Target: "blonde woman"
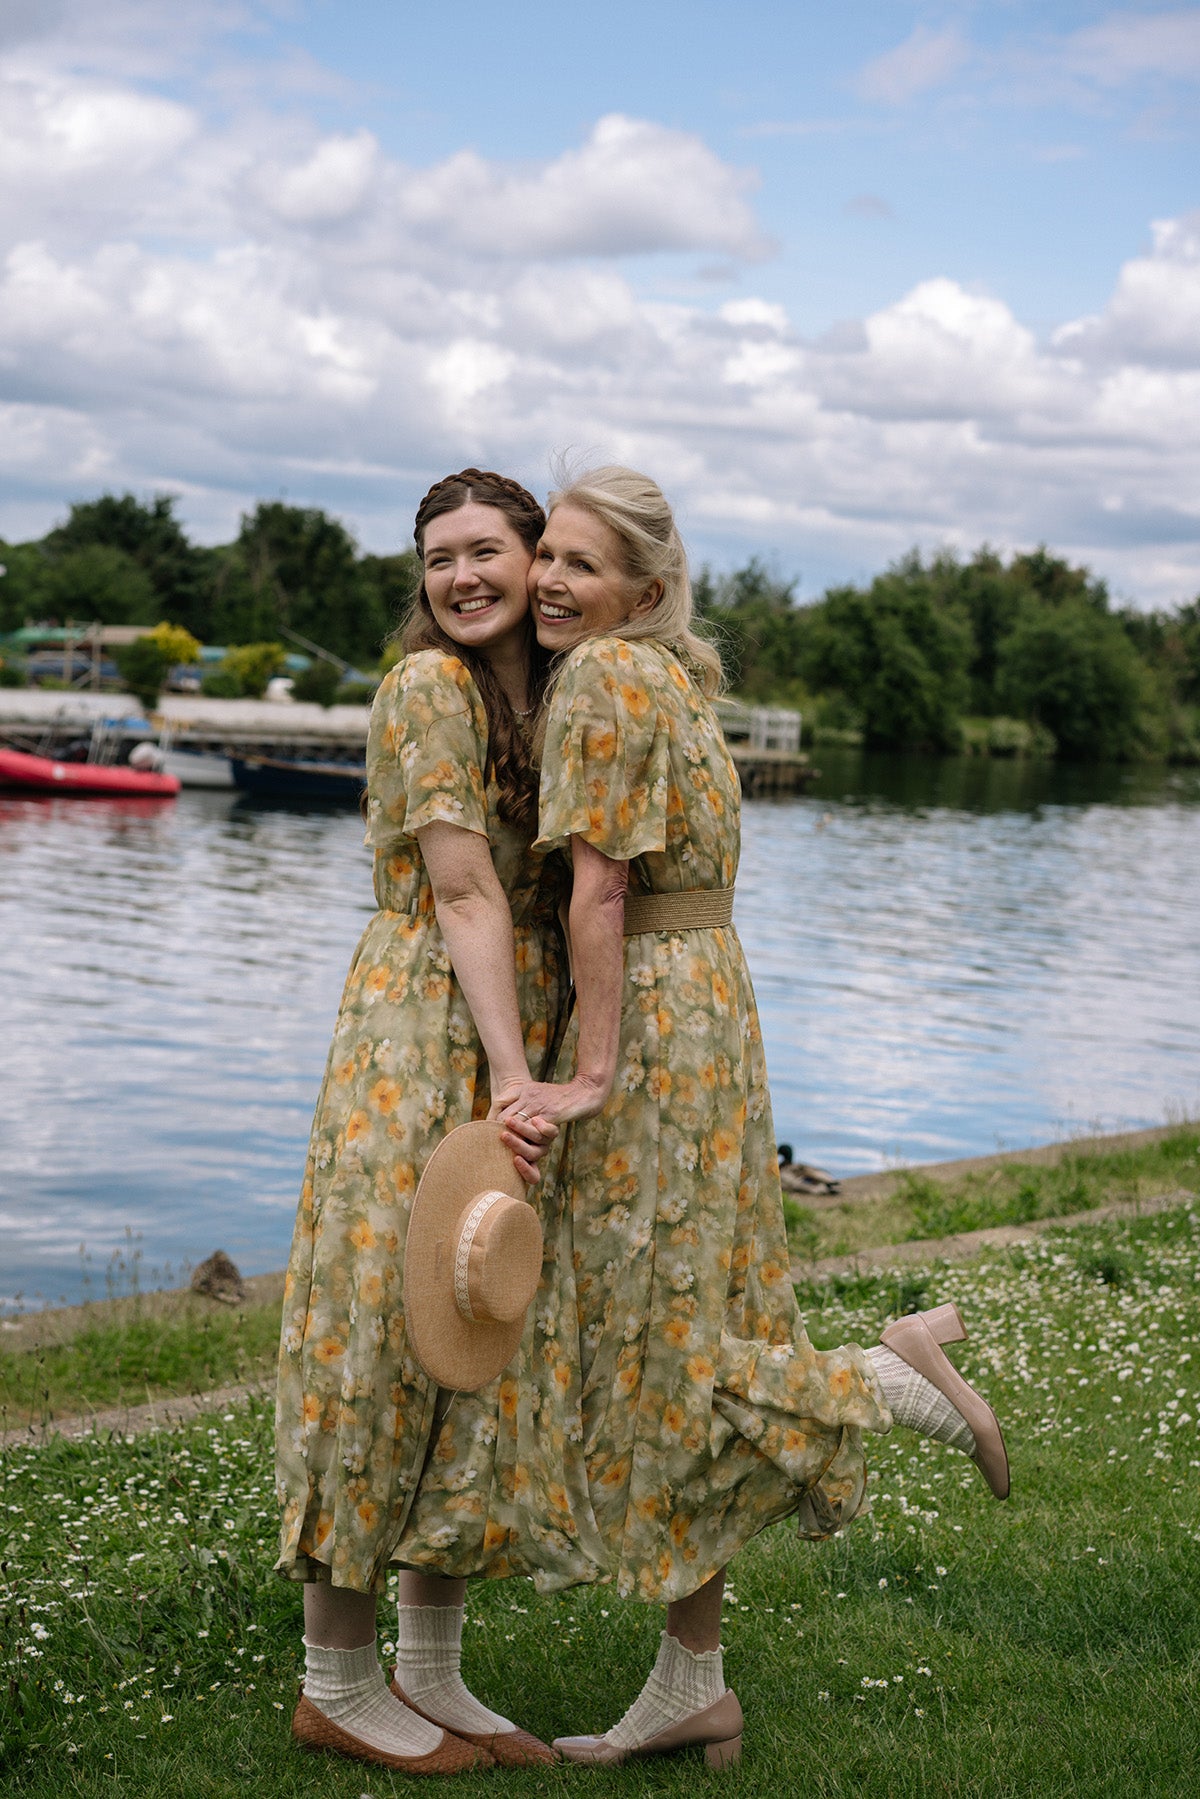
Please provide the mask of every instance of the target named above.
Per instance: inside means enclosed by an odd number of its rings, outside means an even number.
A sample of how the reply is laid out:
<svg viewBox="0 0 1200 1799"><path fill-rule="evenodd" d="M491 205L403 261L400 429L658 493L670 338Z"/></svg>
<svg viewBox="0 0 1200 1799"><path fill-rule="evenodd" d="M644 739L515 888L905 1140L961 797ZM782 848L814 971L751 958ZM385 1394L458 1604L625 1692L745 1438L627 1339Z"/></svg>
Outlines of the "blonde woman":
<svg viewBox="0 0 1200 1799"><path fill-rule="evenodd" d="M956 1375L940 1346L965 1334L952 1306L889 1326L879 1347L812 1348L792 1288L761 1035L747 968L731 918L739 850L739 783L709 701L721 677L716 652L693 631L686 557L669 506L653 481L626 468L598 468L555 494L530 579L539 642L556 657L543 756L539 848L566 847L574 865L568 926L578 1005L555 1085L527 1082L506 1109L566 1124L547 1276L522 1353L524 1370L557 1369L570 1394L560 1447L547 1442L524 1528L528 1563L537 1566L538 1494L556 1491L571 1543L622 1596L668 1607L657 1665L632 1708L603 1736L557 1740L567 1760L610 1763L701 1742L715 1766L738 1757L741 1709L723 1681L719 1629L725 1566L741 1545L772 1522L794 1514L804 1536L825 1537L854 1518L864 1496L863 1433L906 1423L974 1454L997 1496L1007 1493L1007 1464L995 1415ZM566 1584L567 1569L541 1584Z"/></svg>

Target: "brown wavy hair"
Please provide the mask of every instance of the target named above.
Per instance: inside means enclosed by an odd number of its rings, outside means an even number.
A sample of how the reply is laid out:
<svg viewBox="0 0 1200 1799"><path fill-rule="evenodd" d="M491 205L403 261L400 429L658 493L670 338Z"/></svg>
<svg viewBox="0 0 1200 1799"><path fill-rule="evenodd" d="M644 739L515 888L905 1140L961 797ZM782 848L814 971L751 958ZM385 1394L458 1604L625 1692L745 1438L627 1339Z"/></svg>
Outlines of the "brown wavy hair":
<svg viewBox="0 0 1200 1799"><path fill-rule="evenodd" d="M482 699L487 717L488 745L485 778L493 778L498 792L497 809L502 820L532 835L536 834L539 772L535 750L522 733L511 704L486 656L453 641L440 627L433 616L422 575L410 612L395 635L404 654L432 648L457 658L468 668ZM432 520L472 503L488 506L500 512L532 555L545 528L545 514L537 499L518 483L495 472L469 468L436 482L421 500L414 523L414 541L423 561L425 531ZM532 615L526 623L530 703L540 711L544 701L549 669L549 655L538 645Z"/></svg>

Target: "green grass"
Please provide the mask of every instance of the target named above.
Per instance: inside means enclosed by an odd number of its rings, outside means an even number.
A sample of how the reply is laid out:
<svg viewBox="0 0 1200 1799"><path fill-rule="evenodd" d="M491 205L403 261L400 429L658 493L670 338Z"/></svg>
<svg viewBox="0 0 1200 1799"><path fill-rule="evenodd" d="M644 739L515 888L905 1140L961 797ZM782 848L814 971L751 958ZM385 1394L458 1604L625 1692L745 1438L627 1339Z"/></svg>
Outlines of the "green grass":
<svg viewBox="0 0 1200 1799"><path fill-rule="evenodd" d="M915 1172L898 1172L885 1193L869 1199L849 1199L843 1204L811 1208L790 1197L786 1203L792 1252L804 1260L852 1253L882 1243L934 1239L983 1228L1060 1217L1113 1203L1148 1198L1179 1189L1200 1190L1200 1129L1188 1123L1155 1143L1124 1149L1066 1148L1055 1163L1004 1162L977 1172L946 1179Z"/></svg>
<svg viewBox="0 0 1200 1799"><path fill-rule="evenodd" d="M998 1404L1014 1463L1014 1498L997 1506L965 1459L900 1431L871 1444L873 1512L827 1545L800 1544L784 1524L756 1540L734 1564L726 1622L726 1672L748 1715L741 1769L711 1777L693 1755L616 1771L559 1769L462 1777L457 1790L689 1794L700 1784L731 1796L794 1793L897 1799L927 1795L1046 1796L1188 1795L1200 1789L1198 1563L1200 1216L1183 1210L1099 1229L1059 1233L982 1262L828 1284L803 1296L815 1341L872 1340L902 1295L958 1299L973 1331L958 1360ZM300 1590L271 1575L275 1533L268 1408L256 1400L226 1415L143 1437L10 1448L0 1456L0 1682L0 1775L21 1799L87 1795L356 1799L409 1792L404 1778L292 1751L286 1732L299 1670ZM524 1582L473 1590L467 1629L467 1675L482 1696L540 1735L607 1727L632 1699L654 1655L662 1614L599 1589L540 1600Z"/></svg>
<svg viewBox="0 0 1200 1799"><path fill-rule="evenodd" d="M226 1310L205 1299L182 1296L169 1312L156 1309L148 1295L145 1300L95 1304L81 1330L67 1342L39 1349L0 1350L0 1431L86 1411L209 1390L272 1373L279 1340L279 1303Z"/></svg>

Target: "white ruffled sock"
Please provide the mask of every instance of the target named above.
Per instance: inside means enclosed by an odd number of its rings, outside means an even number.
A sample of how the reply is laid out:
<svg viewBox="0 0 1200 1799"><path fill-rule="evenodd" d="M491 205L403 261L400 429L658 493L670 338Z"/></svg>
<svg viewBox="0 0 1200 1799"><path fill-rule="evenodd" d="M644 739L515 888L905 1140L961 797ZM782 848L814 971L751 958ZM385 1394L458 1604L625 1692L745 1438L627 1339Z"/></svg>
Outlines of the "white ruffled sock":
<svg viewBox="0 0 1200 1799"><path fill-rule="evenodd" d="M725 1692L722 1651L692 1652L664 1631L656 1663L640 1695L619 1722L605 1733L605 1740L621 1749L634 1749L664 1729L718 1702Z"/></svg>
<svg viewBox="0 0 1200 1799"><path fill-rule="evenodd" d="M378 1660L375 1642L353 1649L331 1649L305 1641L306 1664L304 1695L326 1717L353 1736L376 1749L398 1756L420 1756L439 1748L444 1733L404 1706L390 1691Z"/></svg>
<svg viewBox="0 0 1200 1799"><path fill-rule="evenodd" d="M971 1455L976 1448L974 1435L959 1411L930 1381L884 1345L876 1345L865 1352L875 1367L886 1401L896 1423Z"/></svg>
<svg viewBox="0 0 1200 1799"><path fill-rule="evenodd" d="M461 1643L465 1608L461 1606L422 1606L399 1604L397 1610L397 1683L408 1698L449 1730L485 1735L515 1730L514 1723L482 1704L470 1691L461 1677Z"/></svg>

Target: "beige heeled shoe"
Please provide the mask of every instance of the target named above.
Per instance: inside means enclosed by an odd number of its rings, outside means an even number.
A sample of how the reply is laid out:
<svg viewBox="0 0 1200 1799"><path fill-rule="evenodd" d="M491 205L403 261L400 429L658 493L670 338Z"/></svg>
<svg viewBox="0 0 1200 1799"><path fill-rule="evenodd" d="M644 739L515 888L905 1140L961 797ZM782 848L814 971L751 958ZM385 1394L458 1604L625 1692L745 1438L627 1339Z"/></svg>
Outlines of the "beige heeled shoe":
<svg viewBox="0 0 1200 1799"><path fill-rule="evenodd" d="M996 1498L1007 1499L1010 1491L1009 1462L1002 1432L994 1410L957 1372L941 1345L966 1340L967 1332L956 1304L946 1303L922 1313L907 1314L887 1326L881 1333L881 1343L926 1379L949 1400L968 1425L976 1442L973 1458Z"/></svg>
<svg viewBox="0 0 1200 1799"><path fill-rule="evenodd" d="M582 1764L616 1766L632 1759L669 1753L689 1746L704 1746L707 1764L718 1770L736 1764L740 1759L743 1716L740 1704L732 1690L727 1689L719 1701L656 1733L641 1744L631 1748L618 1748L601 1736L585 1736L554 1739L553 1746L565 1761Z"/></svg>

